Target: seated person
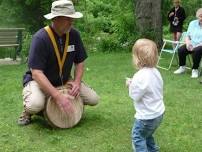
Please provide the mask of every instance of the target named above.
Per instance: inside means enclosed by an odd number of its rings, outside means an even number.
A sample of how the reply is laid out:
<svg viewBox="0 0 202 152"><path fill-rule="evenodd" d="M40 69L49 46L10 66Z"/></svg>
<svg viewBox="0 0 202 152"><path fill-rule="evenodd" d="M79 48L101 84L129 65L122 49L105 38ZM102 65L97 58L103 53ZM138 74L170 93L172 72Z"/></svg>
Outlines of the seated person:
<svg viewBox="0 0 202 152"><path fill-rule="evenodd" d="M197 10L196 14L197 20L195 20L191 21L188 27L187 34L185 40L185 44L181 46L178 50L179 62L179 67L175 72L174 70L174 74L181 74L185 72L186 57L188 54L192 54L193 64L192 69L192 73L191 78L198 78L199 74L198 69L201 59L202 55L202 8L201 8Z"/></svg>

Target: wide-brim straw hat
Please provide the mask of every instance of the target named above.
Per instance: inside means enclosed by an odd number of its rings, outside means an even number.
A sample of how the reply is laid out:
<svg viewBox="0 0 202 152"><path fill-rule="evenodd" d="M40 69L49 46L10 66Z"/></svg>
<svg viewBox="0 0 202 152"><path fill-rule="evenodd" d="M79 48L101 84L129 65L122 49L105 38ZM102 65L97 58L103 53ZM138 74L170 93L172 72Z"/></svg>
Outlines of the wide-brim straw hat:
<svg viewBox="0 0 202 152"><path fill-rule="evenodd" d="M58 1L54 1L52 4L51 11L52 12L43 16L47 19L52 19L56 17L61 16L72 18L79 18L83 17L83 14L79 12L76 12L74 8L74 6L72 2L73 1L67 0L56 0Z"/></svg>

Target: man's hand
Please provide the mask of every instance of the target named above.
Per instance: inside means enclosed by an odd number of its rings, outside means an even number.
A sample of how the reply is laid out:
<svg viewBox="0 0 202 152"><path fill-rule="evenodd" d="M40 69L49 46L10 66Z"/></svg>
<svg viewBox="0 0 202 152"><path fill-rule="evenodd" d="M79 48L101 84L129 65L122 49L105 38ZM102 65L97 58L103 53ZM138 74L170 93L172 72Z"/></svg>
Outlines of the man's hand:
<svg viewBox="0 0 202 152"><path fill-rule="evenodd" d="M70 86L70 90L68 92L70 95L75 97L79 94L80 90L80 83L75 81L71 81L67 82L67 85Z"/></svg>
<svg viewBox="0 0 202 152"><path fill-rule="evenodd" d="M63 111L65 113L72 113L74 112L74 108L73 108L71 100L75 99L74 98L74 96L66 95L65 93L65 95L61 93L57 95L55 99L56 104L60 107L61 111Z"/></svg>

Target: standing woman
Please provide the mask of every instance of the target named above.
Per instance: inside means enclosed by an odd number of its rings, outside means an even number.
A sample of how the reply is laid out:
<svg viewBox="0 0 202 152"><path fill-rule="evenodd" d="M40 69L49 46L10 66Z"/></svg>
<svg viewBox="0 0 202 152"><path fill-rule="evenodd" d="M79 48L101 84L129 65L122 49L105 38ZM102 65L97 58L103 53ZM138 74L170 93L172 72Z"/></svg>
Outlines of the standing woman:
<svg viewBox="0 0 202 152"><path fill-rule="evenodd" d="M173 33L173 40L175 41L179 41L180 37L182 33L183 25L183 21L184 21L186 17L184 8L181 6L180 5L180 0L173 0L174 7L169 11L168 15L168 19L170 23L170 32Z"/></svg>

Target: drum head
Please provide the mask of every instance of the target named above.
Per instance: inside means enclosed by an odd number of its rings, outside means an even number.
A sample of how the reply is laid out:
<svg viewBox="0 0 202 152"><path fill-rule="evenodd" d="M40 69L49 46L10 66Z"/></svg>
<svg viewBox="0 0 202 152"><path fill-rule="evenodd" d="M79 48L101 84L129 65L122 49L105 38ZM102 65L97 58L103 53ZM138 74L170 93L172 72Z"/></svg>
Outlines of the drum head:
<svg viewBox="0 0 202 152"><path fill-rule="evenodd" d="M75 99L71 101L73 106L74 112L62 112L59 107L53 99L54 98L50 97L49 98L46 103L46 106L44 111L44 115L47 120L51 126L55 127L64 128L70 128L74 126L79 122L81 118L83 113L83 109L84 107L80 97L76 97Z"/></svg>

